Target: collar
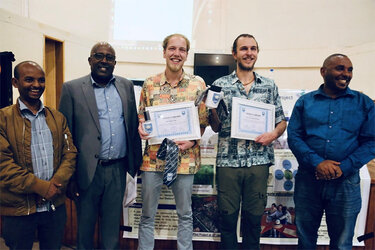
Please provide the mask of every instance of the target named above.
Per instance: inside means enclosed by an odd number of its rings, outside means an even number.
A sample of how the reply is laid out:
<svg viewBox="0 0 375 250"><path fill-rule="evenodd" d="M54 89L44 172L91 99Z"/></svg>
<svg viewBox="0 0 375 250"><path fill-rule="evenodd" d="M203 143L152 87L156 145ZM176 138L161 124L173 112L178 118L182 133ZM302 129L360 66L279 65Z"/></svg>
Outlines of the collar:
<svg viewBox="0 0 375 250"><path fill-rule="evenodd" d="M312 95L316 96L318 95L322 96L332 98L326 94L323 89L324 84L325 83L321 84L317 91ZM348 87L347 87L344 92L340 93L337 97L338 98L344 96L355 96L354 92Z"/></svg>
<svg viewBox="0 0 375 250"><path fill-rule="evenodd" d="M160 85L161 86L162 86L167 83L168 83L168 82L166 78L165 71L164 71L161 76ZM183 69L183 72L180 79L179 78L179 83L176 85L179 85L182 80L184 80L188 79L188 77L186 73L185 73Z"/></svg>
<svg viewBox="0 0 375 250"><path fill-rule="evenodd" d="M233 85L238 82L240 81L236 73L236 70L235 70L230 74L231 80L231 84ZM257 83L261 83L262 81L260 75L255 72L253 72L254 76L254 84Z"/></svg>
<svg viewBox="0 0 375 250"><path fill-rule="evenodd" d="M90 73L91 82L94 87L104 87L102 86L96 82L95 81ZM110 86L109 85L115 82L115 77L113 74L112 77L110 81L108 82L106 86Z"/></svg>
<svg viewBox="0 0 375 250"><path fill-rule="evenodd" d="M19 107L21 112L22 113L26 111L28 111L32 114L34 115L28 107L22 102L20 98L18 98ZM34 116L37 116L40 112L44 112L42 113L46 112L44 110L45 108L43 102L40 101L41 104L39 109L36 115Z"/></svg>

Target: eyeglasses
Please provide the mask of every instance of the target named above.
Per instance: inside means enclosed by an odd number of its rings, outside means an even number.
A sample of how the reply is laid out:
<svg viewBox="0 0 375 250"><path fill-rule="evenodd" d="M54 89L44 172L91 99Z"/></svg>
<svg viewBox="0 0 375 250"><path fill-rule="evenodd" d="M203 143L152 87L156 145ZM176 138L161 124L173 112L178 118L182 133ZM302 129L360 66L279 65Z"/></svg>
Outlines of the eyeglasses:
<svg viewBox="0 0 375 250"><path fill-rule="evenodd" d="M107 61L110 62L114 62L116 58L114 55L108 54L98 53L96 53L92 55L96 60L101 61L102 61L105 57Z"/></svg>

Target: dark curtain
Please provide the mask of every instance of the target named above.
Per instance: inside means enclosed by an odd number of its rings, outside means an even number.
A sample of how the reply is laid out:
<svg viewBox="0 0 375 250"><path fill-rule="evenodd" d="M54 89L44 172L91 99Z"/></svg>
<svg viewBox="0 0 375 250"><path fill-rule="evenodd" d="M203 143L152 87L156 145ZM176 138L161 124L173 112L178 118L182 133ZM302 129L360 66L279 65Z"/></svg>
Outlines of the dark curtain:
<svg viewBox="0 0 375 250"><path fill-rule="evenodd" d="M13 103L12 92L12 85L11 81L12 77L12 62L15 61L14 54L11 52L0 52L0 108L2 108L10 105Z"/></svg>

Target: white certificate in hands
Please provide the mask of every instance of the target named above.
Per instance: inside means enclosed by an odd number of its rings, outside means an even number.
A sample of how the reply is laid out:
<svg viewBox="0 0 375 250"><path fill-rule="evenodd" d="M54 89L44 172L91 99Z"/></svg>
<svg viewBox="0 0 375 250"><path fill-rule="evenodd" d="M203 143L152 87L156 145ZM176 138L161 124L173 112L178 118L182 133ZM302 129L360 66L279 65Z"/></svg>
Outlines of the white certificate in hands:
<svg viewBox="0 0 375 250"><path fill-rule="evenodd" d="M149 144L152 145L157 144L161 144L164 138L174 139L179 140L193 140L200 139L200 128L197 107L195 107L194 102L184 102L180 103L176 103L164 105L146 107L146 111L148 111L151 119L155 125L155 129L156 135L149 139Z"/></svg>
<svg viewBox="0 0 375 250"><path fill-rule="evenodd" d="M233 97L232 104L231 131L231 137L240 139L253 140L258 136L266 132L271 132L275 127L275 106L271 104L268 104L260 102L251 101L243 98Z"/></svg>

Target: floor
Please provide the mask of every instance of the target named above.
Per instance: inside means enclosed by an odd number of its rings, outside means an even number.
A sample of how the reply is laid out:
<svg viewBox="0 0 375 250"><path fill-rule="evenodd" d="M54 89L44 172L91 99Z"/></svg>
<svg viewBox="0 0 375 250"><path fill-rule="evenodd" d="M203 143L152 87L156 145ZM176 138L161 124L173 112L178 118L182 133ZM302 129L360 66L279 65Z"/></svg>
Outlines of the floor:
<svg viewBox="0 0 375 250"><path fill-rule="evenodd" d="M4 239L0 237L0 250L4 250L9 248L5 245ZM64 244L61 249L62 250L71 250L76 248L74 247L68 246L64 246ZM39 244L38 242L34 242L33 248L31 249L36 250L40 249L39 248Z"/></svg>

